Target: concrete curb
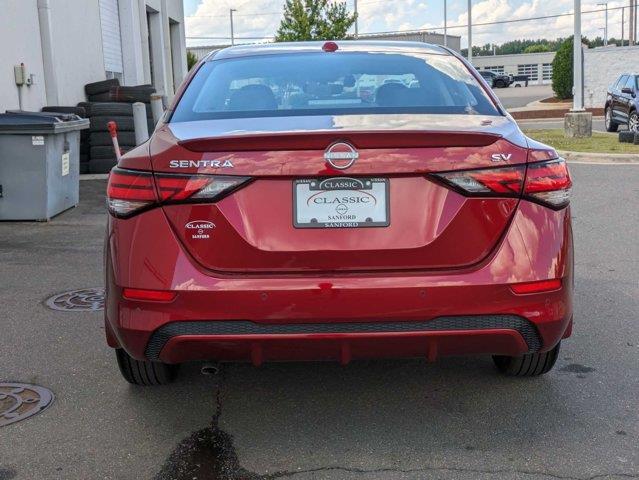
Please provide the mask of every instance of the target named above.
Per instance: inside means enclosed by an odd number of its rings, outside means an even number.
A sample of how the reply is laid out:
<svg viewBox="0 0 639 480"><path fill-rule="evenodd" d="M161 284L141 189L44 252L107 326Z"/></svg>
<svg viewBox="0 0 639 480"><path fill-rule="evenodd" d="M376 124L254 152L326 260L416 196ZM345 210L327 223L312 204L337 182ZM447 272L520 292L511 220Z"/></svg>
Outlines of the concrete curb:
<svg viewBox="0 0 639 480"><path fill-rule="evenodd" d="M87 180L99 180L108 179L108 174L82 174L78 177L80 181Z"/></svg>
<svg viewBox="0 0 639 480"><path fill-rule="evenodd" d="M569 162L573 162L599 164L639 164L639 154L603 153L577 152L571 151L558 151L559 155L561 156Z"/></svg>

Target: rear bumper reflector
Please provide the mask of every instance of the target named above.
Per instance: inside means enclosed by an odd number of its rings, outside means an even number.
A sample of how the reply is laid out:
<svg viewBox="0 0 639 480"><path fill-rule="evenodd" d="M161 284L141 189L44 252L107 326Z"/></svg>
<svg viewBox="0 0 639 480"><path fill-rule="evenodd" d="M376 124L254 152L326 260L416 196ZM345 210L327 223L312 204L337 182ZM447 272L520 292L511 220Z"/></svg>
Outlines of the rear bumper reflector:
<svg viewBox="0 0 639 480"><path fill-rule="evenodd" d="M122 294L125 299L131 300L148 301L165 302L169 302L173 300L176 296L175 292L170 291L154 290L150 290L127 288L123 288Z"/></svg>
<svg viewBox="0 0 639 480"><path fill-rule="evenodd" d="M513 284L510 287L514 293L519 294L528 294L545 292L557 290L561 288L562 284L561 279L550 279L552 280L547 280L532 282L525 283Z"/></svg>

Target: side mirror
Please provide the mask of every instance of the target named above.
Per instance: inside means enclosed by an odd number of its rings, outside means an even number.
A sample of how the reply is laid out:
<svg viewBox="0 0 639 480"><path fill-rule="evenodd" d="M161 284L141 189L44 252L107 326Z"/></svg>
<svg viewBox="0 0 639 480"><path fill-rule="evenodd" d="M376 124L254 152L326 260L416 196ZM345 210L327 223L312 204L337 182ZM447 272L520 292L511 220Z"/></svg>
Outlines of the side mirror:
<svg viewBox="0 0 639 480"><path fill-rule="evenodd" d="M622 93L632 95L633 97L635 96L635 92L632 88L628 87L623 87L621 91Z"/></svg>

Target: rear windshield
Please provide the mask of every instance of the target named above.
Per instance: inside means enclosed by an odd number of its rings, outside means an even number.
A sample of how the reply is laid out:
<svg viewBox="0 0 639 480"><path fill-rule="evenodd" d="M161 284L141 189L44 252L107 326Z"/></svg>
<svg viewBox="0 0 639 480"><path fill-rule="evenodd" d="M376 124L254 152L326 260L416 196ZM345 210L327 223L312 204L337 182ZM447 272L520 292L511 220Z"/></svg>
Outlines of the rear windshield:
<svg viewBox="0 0 639 480"><path fill-rule="evenodd" d="M319 52L266 55L209 61L200 68L175 109L171 122L232 118L355 114L414 113L500 115L495 105L461 61L450 55L426 54L339 52L333 53Z"/></svg>

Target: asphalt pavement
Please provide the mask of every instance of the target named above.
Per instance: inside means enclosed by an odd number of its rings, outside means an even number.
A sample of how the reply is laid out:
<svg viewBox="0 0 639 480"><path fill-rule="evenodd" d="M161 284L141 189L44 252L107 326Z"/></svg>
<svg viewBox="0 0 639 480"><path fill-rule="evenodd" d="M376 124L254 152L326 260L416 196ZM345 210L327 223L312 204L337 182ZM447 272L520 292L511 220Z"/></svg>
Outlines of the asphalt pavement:
<svg viewBox="0 0 639 480"><path fill-rule="evenodd" d="M548 98L553 96L553 92L550 85L532 85L528 87L516 87L512 86L507 88L495 88L494 91L506 109L521 107L525 106L532 102Z"/></svg>
<svg viewBox="0 0 639 480"><path fill-rule="evenodd" d="M120 378L112 351L105 345L102 313L59 312L50 310L42 303L55 292L102 285L103 197L104 181L82 181L80 206L48 223L0 223L0 299L3 309L0 332L0 381L32 382L51 389L57 398L49 410L0 429L0 479L147 479L152 480L273 479L481 479L639 479L639 215L639 166L571 165L574 182L573 210L576 253L575 329L573 337L564 342L556 368L546 376L530 379L505 378L496 373L489 357L443 358L432 364L422 360L355 362L345 367L331 363L298 363L225 366L218 376L201 376L198 364L184 366L179 382L163 388L131 387Z"/></svg>

